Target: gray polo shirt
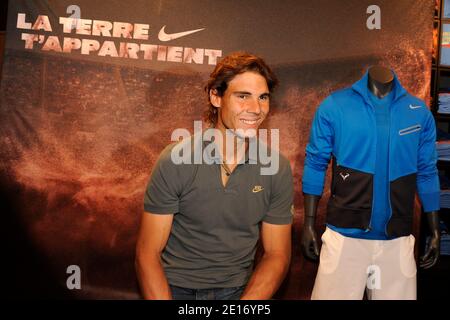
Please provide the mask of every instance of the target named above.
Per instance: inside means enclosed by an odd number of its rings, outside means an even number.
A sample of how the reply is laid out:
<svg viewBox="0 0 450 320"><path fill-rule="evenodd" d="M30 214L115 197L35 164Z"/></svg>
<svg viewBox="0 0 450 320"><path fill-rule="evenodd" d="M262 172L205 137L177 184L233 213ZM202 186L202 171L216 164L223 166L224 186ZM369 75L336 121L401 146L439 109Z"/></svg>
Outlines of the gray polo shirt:
<svg viewBox="0 0 450 320"><path fill-rule="evenodd" d="M279 153L279 171L274 175L261 175L260 168L264 165L247 153L244 163L238 165L230 176L225 188L222 183L219 157L208 157L212 164L174 164L171 158L171 151L177 143L172 143L164 149L153 169L144 197L144 211L156 214L174 214L172 229L166 246L162 254L162 261L166 276L171 285L197 289L241 286L246 284L252 272L253 262L262 221L272 224L288 224L292 223L293 179L289 161ZM203 147L211 142L203 141ZM178 143L186 143L189 138Z"/></svg>

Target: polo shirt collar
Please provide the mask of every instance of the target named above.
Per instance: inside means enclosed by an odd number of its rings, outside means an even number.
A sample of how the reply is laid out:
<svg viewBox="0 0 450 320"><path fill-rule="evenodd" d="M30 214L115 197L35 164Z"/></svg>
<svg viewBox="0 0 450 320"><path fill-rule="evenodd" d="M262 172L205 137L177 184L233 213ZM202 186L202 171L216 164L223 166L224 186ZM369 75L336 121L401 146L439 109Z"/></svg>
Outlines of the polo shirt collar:
<svg viewBox="0 0 450 320"><path fill-rule="evenodd" d="M256 163L257 159L257 157L256 155L252 155L249 153L249 149L247 149L245 153L245 163L249 163L250 160L252 160L252 162ZM208 160L210 160L217 163L222 161L222 158L219 153L217 153L213 155L209 153L208 152L206 156L210 159ZM214 143L214 141L211 141L205 140L202 138L203 147L203 151L209 144ZM260 146L260 142L258 140L258 147Z"/></svg>

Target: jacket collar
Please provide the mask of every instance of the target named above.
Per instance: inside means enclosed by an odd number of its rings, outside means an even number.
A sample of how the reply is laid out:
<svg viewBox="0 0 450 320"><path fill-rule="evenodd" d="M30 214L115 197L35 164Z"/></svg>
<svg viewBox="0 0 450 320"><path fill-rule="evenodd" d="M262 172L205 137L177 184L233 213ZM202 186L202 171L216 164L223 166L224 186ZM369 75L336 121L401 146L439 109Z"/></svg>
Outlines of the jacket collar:
<svg viewBox="0 0 450 320"><path fill-rule="evenodd" d="M352 85L352 89L359 93L369 105L371 104L369 96L368 79L369 77L368 72L369 68L368 68L363 77ZM393 86L394 96L392 102L394 102L402 96L406 94L408 92L403 87L399 81L397 76L395 72L391 69L392 74L393 73L394 77L393 82Z"/></svg>

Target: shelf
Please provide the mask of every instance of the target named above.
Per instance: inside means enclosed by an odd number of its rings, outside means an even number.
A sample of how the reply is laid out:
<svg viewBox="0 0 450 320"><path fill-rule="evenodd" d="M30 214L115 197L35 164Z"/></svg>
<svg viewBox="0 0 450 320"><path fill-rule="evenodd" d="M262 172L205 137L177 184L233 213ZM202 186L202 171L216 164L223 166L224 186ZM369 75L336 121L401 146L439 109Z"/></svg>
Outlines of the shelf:
<svg viewBox="0 0 450 320"><path fill-rule="evenodd" d="M450 65L442 65L439 64L431 66L436 69L446 71L450 71Z"/></svg>
<svg viewBox="0 0 450 320"><path fill-rule="evenodd" d="M450 121L450 114L442 114L435 112L437 113L433 113L433 117L434 116L436 121L444 122L446 121Z"/></svg>
<svg viewBox="0 0 450 320"><path fill-rule="evenodd" d="M439 71L450 71L450 66L444 65L440 65L439 64L431 66ZM438 76L440 76L439 74Z"/></svg>
<svg viewBox="0 0 450 320"><path fill-rule="evenodd" d="M449 169L450 167L450 161L438 160L437 163L437 167L440 169Z"/></svg>

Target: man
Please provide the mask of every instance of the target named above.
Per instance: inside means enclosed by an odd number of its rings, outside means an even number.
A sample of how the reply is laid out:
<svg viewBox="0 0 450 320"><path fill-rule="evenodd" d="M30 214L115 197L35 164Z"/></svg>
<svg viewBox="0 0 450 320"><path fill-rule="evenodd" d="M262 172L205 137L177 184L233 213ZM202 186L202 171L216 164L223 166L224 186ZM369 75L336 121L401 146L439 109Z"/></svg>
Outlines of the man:
<svg viewBox="0 0 450 320"><path fill-rule="evenodd" d="M213 146L217 152L198 164L175 164L173 160L180 150L187 146L197 148L199 143L192 137L166 147L161 154L154 168L145 194L144 205L136 252L136 270L144 298L155 299L269 299L274 294L285 276L290 262L293 183L289 161L279 154L279 170L272 175L261 175L262 164L253 152L249 152L249 143L255 139L256 131L268 114L270 95L277 83L275 75L261 58L247 53L233 53L221 60L213 71L205 88L209 98L209 107L206 118L220 135L213 141L201 140L200 145L206 148ZM258 240L260 236L264 254L253 271L253 263ZM231 147L223 140L232 137Z"/></svg>
<svg viewBox="0 0 450 320"><path fill-rule="evenodd" d="M369 69L363 78L350 87L331 94L321 105L315 115L307 148L303 178L303 190L305 202L305 223L302 231L301 246L304 256L314 260L318 258L318 242L314 227L317 205L323 190L325 174L329 160L333 156L333 168L330 199L327 208L327 228L322 237L322 248L320 254L320 263L311 299L362 299L367 285L368 299L416 299L416 265L414 257L414 238L412 234L414 200L416 189L428 218L432 236L431 244L420 264L426 268L435 264L439 256L439 184L436 166L435 133L434 119L422 101L407 93L391 70L380 65Z"/></svg>

